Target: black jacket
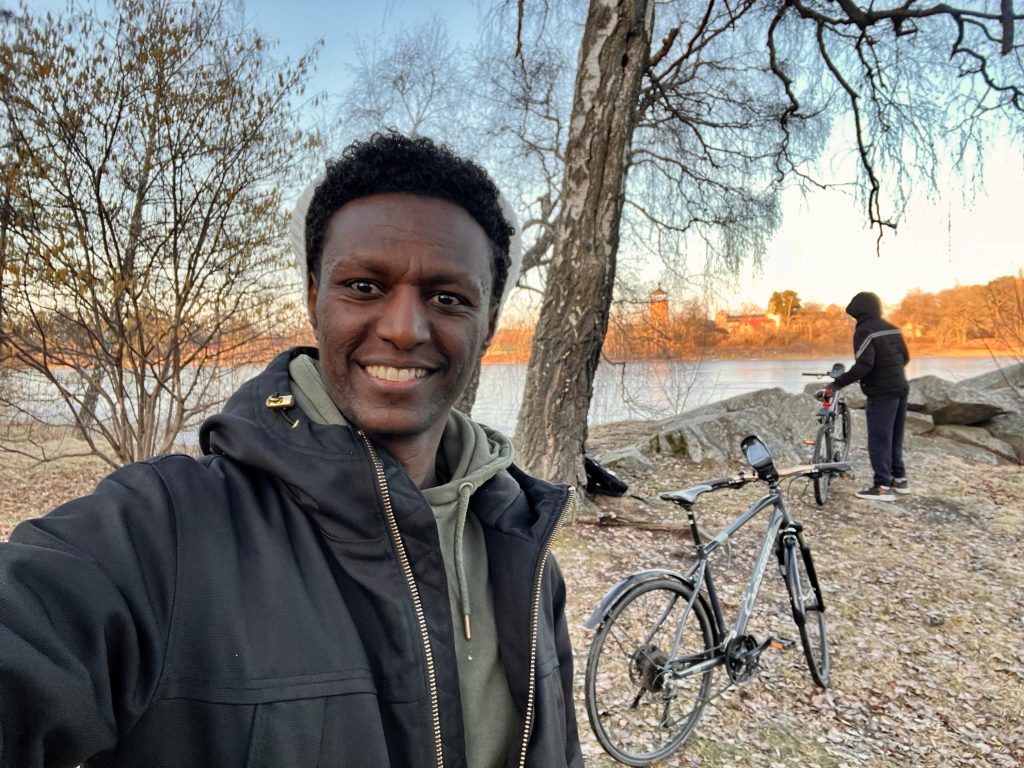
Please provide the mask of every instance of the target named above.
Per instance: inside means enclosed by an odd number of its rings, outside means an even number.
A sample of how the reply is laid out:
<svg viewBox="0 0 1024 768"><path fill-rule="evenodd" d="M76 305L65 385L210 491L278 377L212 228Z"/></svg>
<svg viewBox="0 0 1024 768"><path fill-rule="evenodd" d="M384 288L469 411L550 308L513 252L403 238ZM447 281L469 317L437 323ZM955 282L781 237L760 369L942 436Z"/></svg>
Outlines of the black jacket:
<svg viewBox="0 0 1024 768"><path fill-rule="evenodd" d="M9 544L0 544L0 767L76 766L132 768L380 768L465 767L462 717L445 572L432 510L395 459L349 428L313 424L299 414L267 408L268 396L289 393L288 361L298 350L279 356L262 375L245 384L201 432L204 459L172 456L134 464L112 474L90 495L16 528ZM522 714L524 736L508 766L582 766L572 699L572 660L564 614L565 586L549 548L569 499L568 488L537 481L512 468L481 487L470 502L485 531L491 574L500 650L512 695Z"/></svg>
<svg viewBox="0 0 1024 768"><path fill-rule="evenodd" d="M859 380L862 391L870 398L885 399L896 398L908 393L909 387L904 368L911 358L900 330L896 326L882 319L881 302L875 294L867 292L857 293L846 308L846 313L857 320L853 340L855 361L850 370L835 379L832 385L837 389Z"/></svg>

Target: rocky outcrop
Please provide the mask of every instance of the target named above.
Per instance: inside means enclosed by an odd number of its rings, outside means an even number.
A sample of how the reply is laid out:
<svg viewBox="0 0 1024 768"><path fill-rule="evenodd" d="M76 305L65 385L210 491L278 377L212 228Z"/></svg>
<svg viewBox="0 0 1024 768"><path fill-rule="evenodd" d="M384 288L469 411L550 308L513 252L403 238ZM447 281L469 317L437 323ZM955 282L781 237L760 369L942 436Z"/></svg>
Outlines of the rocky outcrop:
<svg viewBox="0 0 1024 768"><path fill-rule="evenodd" d="M1015 365L1002 367L990 372L966 379L959 383L978 389L987 390L999 390L1006 389L1015 390L1019 393L1024 392L1024 363L1019 363Z"/></svg>
<svg viewBox="0 0 1024 768"><path fill-rule="evenodd" d="M780 387L748 393L702 407L659 423L656 431L640 449L646 452L679 455L697 463L709 460L740 459L739 443L747 434L758 434L781 460L792 464L806 460L805 438L813 434L814 416L819 404L810 395L785 393Z"/></svg>
<svg viewBox="0 0 1024 768"><path fill-rule="evenodd" d="M740 459L739 442L748 434L758 434L773 451L781 463L799 463L809 460L808 440L813 437L817 425L814 417L820 405L811 394L823 384L819 382L808 384L803 393L791 394L779 388L762 390L710 404L669 419L649 424L651 433L634 444L597 456L606 466L626 468L643 466L656 454L676 455L695 463ZM909 439L932 440L934 447L973 461L988 463L1024 463L1024 364L956 383L928 375L911 381L906 430ZM854 447L866 444L862 415L854 411ZM863 406L863 397L855 386L843 392L849 404Z"/></svg>
<svg viewBox="0 0 1024 768"><path fill-rule="evenodd" d="M912 411L908 410L906 420L905 433L912 435L921 435L929 433L936 427L933 418L929 414L917 411Z"/></svg>
<svg viewBox="0 0 1024 768"><path fill-rule="evenodd" d="M934 435L938 437L947 438L961 444L979 448L1006 462L1018 463L1018 457L1015 449L1012 445L997 438L984 428L960 425L941 424L934 427Z"/></svg>
<svg viewBox="0 0 1024 768"><path fill-rule="evenodd" d="M915 379L910 382L911 393L908 403L908 409L922 411L932 416L935 424L974 425L988 421L997 416L1012 412L1013 406L1010 397L998 391L985 390L966 383L955 383L931 375Z"/></svg>
<svg viewBox="0 0 1024 768"><path fill-rule="evenodd" d="M1018 458L1024 463L1024 412L1013 412L994 417L991 421L984 425L986 430L995 438L1012 446Z"/></svg>

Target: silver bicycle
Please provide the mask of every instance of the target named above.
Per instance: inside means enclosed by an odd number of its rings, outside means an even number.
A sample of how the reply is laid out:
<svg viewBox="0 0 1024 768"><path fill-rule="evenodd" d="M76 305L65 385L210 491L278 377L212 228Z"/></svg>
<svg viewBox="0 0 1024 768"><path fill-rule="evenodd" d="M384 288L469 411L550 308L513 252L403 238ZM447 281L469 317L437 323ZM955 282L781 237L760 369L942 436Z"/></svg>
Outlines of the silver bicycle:
<svg viewBox="0 0 1024 768"><path fill-rule="evenodd" d="M787 479L848 472L849 462L826 462L777 470L771 453L759 438L749 435L740 446L754 472L710 480L687 489L659 494L661 498L678 504L686 510L698 561L685 573L660 568L634 573L610 589L584 625L597 630L589 652L585 680L586 709L593 731L606 752L620 762L632 766L646 766L675 752L694 730L710 697L715 670L724 666L728 679L726 687L749 680L758 668L759 657L769 646L780 650L795 644L772 636L760 641L746 632L760 586L773 553L788 590L792 612L812 678L819 686L828 687L830 660L823 597L802 523L789 516L780 484ZM767 510L769 522L733 625L726 625L708 558L750 521ZM711 540L702 540L693 509L698 499L706 493L754 482L764 482L768 492Z"/></svg>
<svg viewBox="0 0 1024 768"><path fill-rule="evenodd" d="M825 386L815 392L814 396L821 404L815 416L818 426L812 443L813 447L812 463L843 461L847 461L852 437L852 428L850 410L840 390ZM814 494L816 502L820 507L827 502L832 475L827 473L813 479ZM833 379L845 372L845 365L836 362L828 373L805 373L801 375Z"/></svg>

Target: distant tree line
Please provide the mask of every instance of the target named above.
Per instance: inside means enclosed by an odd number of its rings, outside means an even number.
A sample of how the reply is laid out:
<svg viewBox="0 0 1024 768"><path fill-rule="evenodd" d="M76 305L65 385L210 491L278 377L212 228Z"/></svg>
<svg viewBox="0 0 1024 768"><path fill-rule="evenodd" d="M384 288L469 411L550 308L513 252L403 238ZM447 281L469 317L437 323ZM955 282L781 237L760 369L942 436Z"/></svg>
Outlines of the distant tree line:
<svg viewBox="0 0 1024 768"><path fill-rule="evenodd" d="M691 296L670 311L656 312L652 303L618 304L612 315L603 353L608 360L669 359L698 359L708 356L726 356L764 349L787 354L848 354L852 332L851 322L842 306L802 300L794 290L774 291L765 308L747 307L745 314L711 318L704 301ZM982 285L957 286L931 294L915 288L885 314L901 327L912 349L931 354L968 348L984 349L1001 356L1024 356L1024 271L1016 276L1002 276Z"/></svg>

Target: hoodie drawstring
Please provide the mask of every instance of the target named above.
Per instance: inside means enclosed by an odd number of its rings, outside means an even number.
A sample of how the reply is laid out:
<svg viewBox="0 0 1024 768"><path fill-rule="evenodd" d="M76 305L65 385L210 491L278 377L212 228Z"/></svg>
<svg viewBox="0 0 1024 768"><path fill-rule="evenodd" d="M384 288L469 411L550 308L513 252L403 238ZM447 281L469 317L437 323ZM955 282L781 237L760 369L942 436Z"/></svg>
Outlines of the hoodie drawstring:
<svg viewBox="0 0 1024 768"><path fill-rule="evenodd" d="M455 531L454 553L456 577L459 590L459 598L463 616L465 636L467 641L471 639L470 613L471 613L468 583L465 573L463 557L463 536L468 510L470 498L475 489L473 482L465 481L460 484L458 491L457 516Z"/></svg>

